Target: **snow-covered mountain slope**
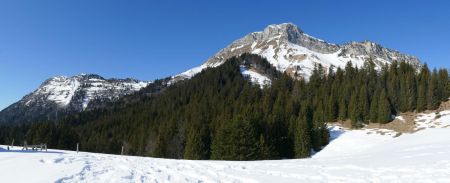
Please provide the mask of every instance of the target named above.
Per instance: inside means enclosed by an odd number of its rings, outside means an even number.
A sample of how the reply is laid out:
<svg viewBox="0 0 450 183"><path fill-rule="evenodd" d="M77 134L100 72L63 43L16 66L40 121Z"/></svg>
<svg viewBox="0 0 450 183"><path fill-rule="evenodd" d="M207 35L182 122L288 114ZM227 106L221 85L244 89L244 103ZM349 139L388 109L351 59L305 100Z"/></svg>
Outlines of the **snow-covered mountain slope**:
<svg viewBox="0 0 450 183"><path fill-rule="evenodd" d="M6 151L7 146L0 146L0 172L1 182L97 182L222 182L332 182L450 182L450 116L450 111L444 111L437 114L421 114L416 121L417 125L421 130L412 134L404 134L397 137L395 132L386 130L373 129L350 130L334 126L330 128L333 141L322 150L311 158L294 160L256 161L241 162L231 161L204 161L174 160L113 155L91 153L54 150L47 152L23 152L16 146L13 151Z"/></svg>
<svg viewBox="0 0 450 183"><path fill-rule="evenodd" d="M74 105L78 105L84 110L92 99L103 98L113 99L132 92L137 91L148 85L148 82L144 82L131 79L127 79L123 80L119 79L105 79L100 76L91 74L89 75L82 74L72 77L68 77L62 76L54 77L46 81L34 92L23 99L26 105L32 105L42 99L54 102L61 107L65 107L72 103Z"/></svg>
<svg viewBox="0 0 450 183"><path fill-rule="evenodd" d="M114 100L120 97L137 91L147 86L150 82L145 82L132 79L106 79L98 75L90 74L81 74L73 77L59 76L53 77L45 81L38 89L24 97L19 101L0 112L0 122L19 121L21 120L26 121L30 119L34 119L34 116L46 117L54 119L58 114L56 113L78 112L86 109L91 101L96 100Z"/></svg>
<svg viewBox="0 0 450 183"><path fill-rule="evenodd" d="M187 71L173 77L173 82L191 77L202 70L209 67L215 67L222 64L226 59L246 53L250 53L257 54L266 58L278 70L282 72L286 72L293 77L302 77L308 79L312 72L316 64L322 64L326 69L330 67L336 68L345 66L348 62L352 62L354 66L362 66L367 60L372 60L378 69L385 64L389 64L394 61L407 62L417 65L421 64L416 57L407 55L391 49L385 48L375 43L367 41L361 42L350 42L345 44L339 45L331 43L312 37L305 33L295 25L287 23L276 25L270 25L260 32L251 33L235 41L228 46L217 53L200 66Z"/></svg>
<svg viewBox="0 0 450 183"><path fill-rule="evenodd" d="M245 66L241 66L240 69L241 74L245 77L249 77L252 83L256 83L257 84L261 87L263 87L271 84L271 80L266 76L254 70L250 69Z"/></svg>

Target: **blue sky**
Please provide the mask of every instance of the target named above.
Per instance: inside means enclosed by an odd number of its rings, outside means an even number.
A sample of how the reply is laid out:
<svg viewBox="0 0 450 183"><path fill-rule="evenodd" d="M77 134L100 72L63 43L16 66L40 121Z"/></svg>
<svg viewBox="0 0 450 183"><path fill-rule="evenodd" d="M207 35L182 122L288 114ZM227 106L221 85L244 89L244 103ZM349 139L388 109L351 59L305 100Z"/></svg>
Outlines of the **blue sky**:
<svg viewBox="0 0 450 183"><path fill-rule="evenodd" d="M309 34L333 43L368 40L377 42L386 47L416 56L433 67L449 67L450 59L450 3L446 1L405 1L379 0L370 2L361 0L347 1L324 0L306 1L295 0L291 1L254 1L230 0L218 2L206 0L188 1L126 0L0 0L0 110L37 88L45 79L58 75L75 75L81 73L96 73L108 78L113 77L122 78L129 77L145 80L151 80L176 74L198 65L234 40L248 33L261 30L269 24L292 22Z"/></svg>

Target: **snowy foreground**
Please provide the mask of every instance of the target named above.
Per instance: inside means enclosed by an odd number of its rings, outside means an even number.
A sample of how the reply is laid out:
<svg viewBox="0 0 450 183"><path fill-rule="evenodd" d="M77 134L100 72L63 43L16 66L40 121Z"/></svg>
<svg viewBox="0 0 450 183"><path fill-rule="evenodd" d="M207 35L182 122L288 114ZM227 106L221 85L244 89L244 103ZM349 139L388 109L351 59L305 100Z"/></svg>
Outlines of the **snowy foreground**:
<svg viewBox="0 0 450 183"><path fill-rule="evenodd" d="M47 152L23 152L16 148L12 151L5 151L6 146L0 146L0 182L22 182L26 183L37 182L196 182L330 182L450 182L450 111L444 111L437 120L435 114L421 115L417 120L417 125L421 130L412 134L404 134L398 137L394 137L396 133L388 130L367 129L357 130L345 130L336 126L330 128L333 140L326 148L309 159L242 162L173 160L124 156L91 153L51 150ZM384 135L376 133L382 131Z"/></svg>

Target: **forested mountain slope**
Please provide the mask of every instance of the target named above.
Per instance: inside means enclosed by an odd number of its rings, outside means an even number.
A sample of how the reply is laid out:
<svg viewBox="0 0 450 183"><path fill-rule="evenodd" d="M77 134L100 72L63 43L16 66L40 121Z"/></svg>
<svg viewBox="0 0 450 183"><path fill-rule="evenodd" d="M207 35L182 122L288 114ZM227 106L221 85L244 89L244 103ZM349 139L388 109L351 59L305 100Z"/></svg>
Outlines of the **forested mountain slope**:
<svg viewBox="0 0 450 183"><path fill-rule="evenodd" d="M173 83L168 87L148 87L142 91L110 104L105 108L80 113L55 122L45 122L29 125L1 127L0 143L8 143L14 138L20 141L26 139L31 143L47 143L51 148L72 149L78 141L83 150L110 153L118 153L123 145L126 154L171 158L243 160L270 159L301 157L309 157L312 151L319 151L330 141L326 122L351 119L353 127L357 128L369 123L386 123L392 120L394 115L407 111L422 111L428 109L436 109L442 101L446 101L449 95L447 70L429 70L425 64L418 73L416 66L403 62L394 62L376 71L374 63L369 61L359 68L354 68L350 62L343 70L339 68L326 70L320 65L316 65L308 82L302 79L296 80L285 73L280 73L265 59L257 55L245 54L232 58L217 67L205 70L190 79ZM255 81L246 71L252 71L263 74L270 82L267 86ZM164 84L167 80L156 81Z"/></svg>

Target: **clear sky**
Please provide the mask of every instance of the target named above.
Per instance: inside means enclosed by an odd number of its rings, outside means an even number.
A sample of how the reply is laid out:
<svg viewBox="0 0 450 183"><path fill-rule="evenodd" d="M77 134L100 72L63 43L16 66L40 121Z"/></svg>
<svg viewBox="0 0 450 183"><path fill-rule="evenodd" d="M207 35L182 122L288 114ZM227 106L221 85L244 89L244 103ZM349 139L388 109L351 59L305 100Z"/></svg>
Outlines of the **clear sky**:
<svg viewBox="0 0 450 183"><path fill-rule="evenodd" d="M415 55L432 67L450 67L450 1L427 0L420 1L414 0L396 1L392 0L362 1L313 0L309 1L294 0L290 1L276 0L269 1L231 0L216 1L208 0L70 0L0 0L0 109L6 107L37 88L45 79L58 75L75 75L81 73L97 73L107 78L114 77L120 78L129 77L145 80L151 80L179 73L202 63L220 49L248 33L261 30L269 24L292 22L311 35L333 43L344 43L352 40L357 41L370 40L411 55Z"/></svg>

